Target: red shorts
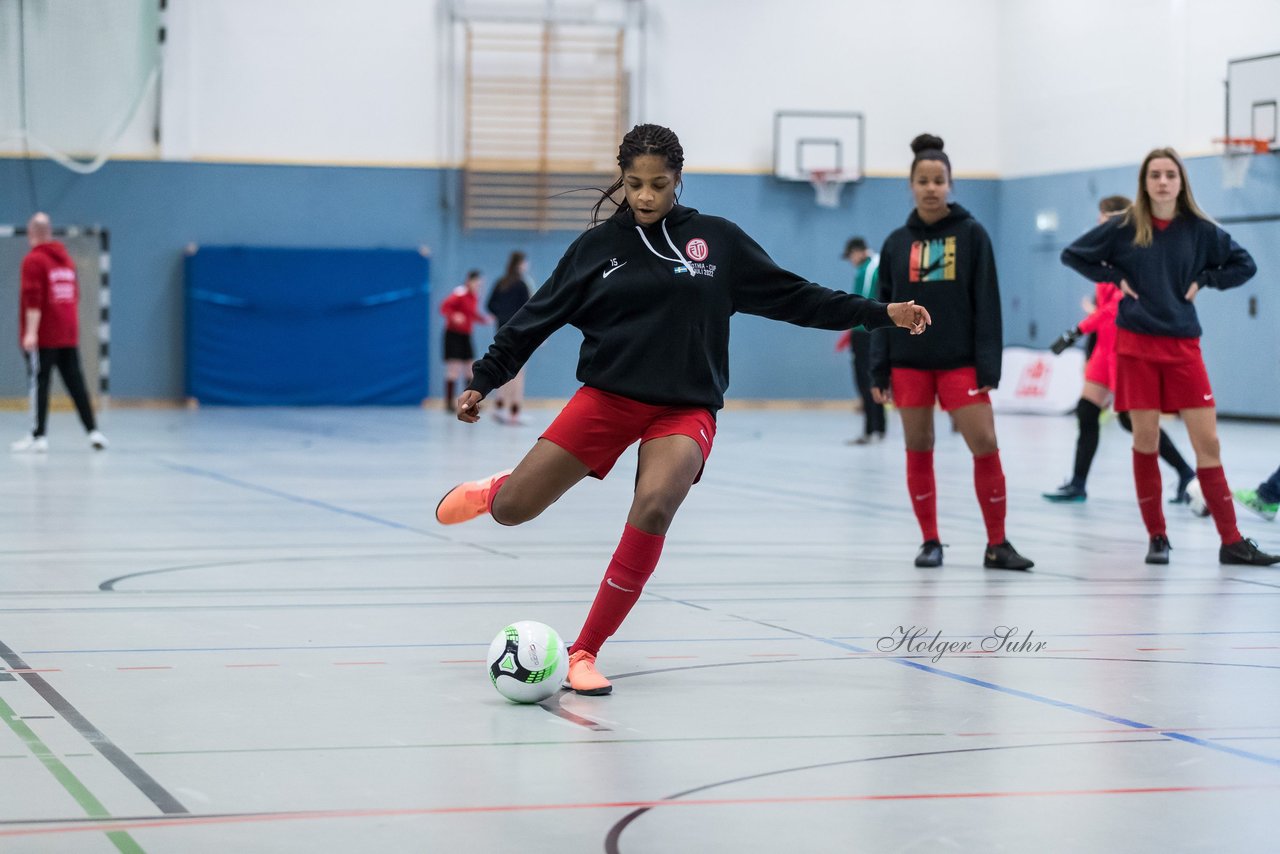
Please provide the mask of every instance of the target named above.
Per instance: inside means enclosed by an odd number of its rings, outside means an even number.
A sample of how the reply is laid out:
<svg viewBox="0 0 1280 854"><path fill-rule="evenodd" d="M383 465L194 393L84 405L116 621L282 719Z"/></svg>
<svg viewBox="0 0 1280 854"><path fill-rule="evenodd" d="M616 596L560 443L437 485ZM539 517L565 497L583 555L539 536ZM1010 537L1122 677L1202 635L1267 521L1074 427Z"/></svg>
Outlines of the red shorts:
<svg viewBox="0 0 1280 854"><path fill-rule="evenodd" d="M1114 407L1117 412L1136 410L1159 410L1165 413L1174 413L1184 409L1215 407L1210 382L1202 358L1177 362L1159 362L1126 355L1118 355Z"/></svg>
<svg viewBox="0 0 1280 854"><path fill-rule="evenodd" d="M585 386L578 390L558 416L541 436L567 451L589 468L592 476L603 479L626 449L638 440L642 443L650 440L675 435L685 435L697 442L702 452L704 463L711 451L717 424L709 410L699 407L674 407L651 405ZM694 481L701 480L701 469Z"/></svg>
<svg viewBox="0 0 1280 854"><path fill-rule="evenodd" d="M1116 386L1117 356L1113 348L1105 350L1097 346L1088 360L1085 369L1085 380L1094 383L1113 391Z"/></svg>
<svg viewBox="0 0 1280 854"><path fill-rule="evenodd" d="M990 404L989 393L979 393L975 367L965 367L947 370L927 370L895 367L891 369L891 384L894 403L897 408L932 407L937 398L945 412L976 404Z"/></svg>

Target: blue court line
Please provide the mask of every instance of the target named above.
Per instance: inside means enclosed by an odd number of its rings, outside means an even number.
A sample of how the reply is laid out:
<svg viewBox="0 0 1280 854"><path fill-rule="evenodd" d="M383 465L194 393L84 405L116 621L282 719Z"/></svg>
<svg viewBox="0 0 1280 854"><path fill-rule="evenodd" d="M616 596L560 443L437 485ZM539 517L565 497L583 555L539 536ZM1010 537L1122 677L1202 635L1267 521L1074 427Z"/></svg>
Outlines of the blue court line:
<svg viewBox="0 0 1280 854"><path fill-rule="evenodd" d="M473 642L445 642L309 645L253 646L164 648L96 648L24 650L26 655L45 654L154 653L270 651L344 650L353 649L399 649L471 647L487 647L489 642L477 641ZM756 642L794 642L806 639L807 635L795 636L739 637L625 638L612 638L609 645L640 644L670 644ZM1280 634L1280 630L1264 631L1218 632L1145 632L1114 634L1086 634L1036 635L1041 638L1142 637L1220 635L1257 635ZM881 636L834 636L826 640L836 641L851 640L878 640ZM950 638L989 638L988 633L981 635L946 635Z"/></svg>
<svg viewBox="0 0 1280 854"><path fill-rule="evenodd" d="M1280 768L1280 758L1273 757L1241 750L1173 731L1164 731L1159 728L1067 702L978 679L907 659L896 657L881 659L929 673L1009 695L1137 729L1158 733L1166 737ZM797 630L738 615L729 615L741 620L791 633L848 651L863 653L868 653L873 651L829 638L810 634Z"/></svg>
<svg viewBox="0 0 1280 854"><path fill-rule="evenodd" d="M213 471L186 465L172 463L162 460L156 460L159 464L175 471L202 477L301 504L326 510L399 530L403 530L443 540L450 539L443 535L365 513L344 508L321 501L304 497L244 481Z"/></svg>

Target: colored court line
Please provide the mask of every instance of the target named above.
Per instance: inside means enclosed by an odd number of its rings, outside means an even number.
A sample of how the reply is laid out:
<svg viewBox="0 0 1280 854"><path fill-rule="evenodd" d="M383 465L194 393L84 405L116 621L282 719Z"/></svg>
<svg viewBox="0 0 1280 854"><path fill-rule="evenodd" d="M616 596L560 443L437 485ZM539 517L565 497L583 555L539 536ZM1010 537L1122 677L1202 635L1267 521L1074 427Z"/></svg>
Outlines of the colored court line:
<svg viewBox="0 0 1280 854"><path fill-rule="evenodd" d="M444 742L400 744L336 745L137 751L138 756L165 756L358 751L461 749L494 749L508 747L552 747L559 748L608 744L645 744L790 741L942 737L1037 737L1067 735L1125 735L1160 734L1160 729L1136 730L1129 728L946 733L940 732L834 733L818 734L659 737L639 738L613 737L609 738L484 742ZM1210 731L1214 732L1259 730L1280 731L1278 726L1170 728L1182 732ZM1235 736L1217 736L1217 740L1280 740L1280 735L1239 735ZM92 754L66 754L66 756L88 756Z"/></svg>
<svg viewBox="0 0 1280 854"><path fill-rule="evenodd" d="M708 799L620 801L407 808L327 810L233 814L166 818L115 819L111 822L85 823L0 830L0 837L19 837L134 829L296 821L450 815L687 807L812 804L861 802L1103 796L1263 790L1280 789L1280 784L1239 785L1219 786L1184 786L1067 790L949 792Z"/></svg>
<svg viewBox="0 0 1280 854"><path fill-rule="evenodd" d="M0 716L10 729L51 774L63 788L89 816L96 819L112 818L105 807L66 765L62 763L29 726L24 723L4 700L0 698ZM108 829L106 836L122 854L144 854L143 850L128 833L120 830Z"/></svg>
<svg viewBox="0 0 1280 854"><path fill-rule="evenodd" d="M392 602L202 604L186 605L122 605L0 608L0 613L18 614L41 613L111 613L196 611L275 610L313 610L398 608L477 607L528 605L528 599L505 599L501 600L475 600ZM945 596L946 601L975 600L991 601L1084 599L1227 598L1255 598L1259 596L1280 596L1280 587L1273 593L1242 592L1156 593L1037 593L1014 595L988 593ZM774 604L782 602L874 602L907 601L941 598L933 594L904 594L876 596L852 596L731 597L707 598L699 601L719 604ZM585 598L536 600L539 605L588 604L593 600ZM705 612L713 609L689 602L668 599L664 597L647 597L646 601L665 601L670 604L691 605Z"/></svg>
<svg viewBox="0 0 1280 854"><path fill-rule="evenodd" d="M1156 729L1164 736L1227 754L1280 768L1280 758L1255 753L1174 732L1163 730L1141 723L1086 707L952 672L930 665L900 657L892 657L885 660L928 673L1027 700L1119 724L1130 728L1148 730ZM737 615L729 615L750 623L792 633L821 643L856 652L868 651L836 640Z"/></svg>
<svg viewBox="0 0 1280 854"><path fill-rule="evenodd" d="M1158 743L1162 739L1114 739L1068 742L1053 742L1029 744L991 745L968 748L954 748L870 756L823 762L770 770L712 782L669 795L663 802L675 802L686 800L689 796L730 785L803 772L824 770L904 759L917 759L927 757L972 755L1010 751L1016 752L1045 748L1092 747L1101 745ZM633 823L649 811L651 807L643 807L626 814L612 826L606 835L604 847L606 854L619 854L619 841L623 832ZM1109 794L1137 792L1141 790L1112 788L1092 791ZM1280 784L1261 784L1263 788L1280 788ZM1070 790L1077 794L1083 790Z"/></svg>
<svg viewBox="0 0 1280 854"><path fill-rule="evenodd" d="M187 465L172 463L157 459L158 464L179 472L210 479L226 484L300 504L336 513L391 528L419 534L430 538L476 549L497 556L518 559L517 555L470 542L459 541L431 530L419 528L339 506L274 489L238 479L210 470Z"/></svg>
<svg viewBox="0 0 1280 854"><path fill-rule="evenodd" d="M92 654L149 652L154 653L276 651L300 651L354 649L416 649L458 647L487 648L489 641L460 642L304 645L274 646L243 646L164 648L86 648L25 650L23 655L54 654ZM760 637L704 637L618 638L610 640L611 646L622 644L671 644L694 643L769 642L802 642L806 637L773 635ZM1280 635L1280 629L1244 631L1180 632L1079 633L1046 634L1043 638L1104 638L1265 635ZM847 636L835 635L830 639L840 641L876 640L884 636ZM981 639L991 635L987 634L954 634L946 637L957 639ZM1085 650L1050 650L1055 651L1089 651Z"/></svg>
<svg viewBox="0 0 1280 854"><path fill-rule="evenodd" d="M31 672L24 661L7 645L0 641L0 657L14 672L20 672L22 679L44 699L47 704L69 724L124 776L163 812L167 814L184 813L190 812L131 758L95 726L38 673Z"/></svg>

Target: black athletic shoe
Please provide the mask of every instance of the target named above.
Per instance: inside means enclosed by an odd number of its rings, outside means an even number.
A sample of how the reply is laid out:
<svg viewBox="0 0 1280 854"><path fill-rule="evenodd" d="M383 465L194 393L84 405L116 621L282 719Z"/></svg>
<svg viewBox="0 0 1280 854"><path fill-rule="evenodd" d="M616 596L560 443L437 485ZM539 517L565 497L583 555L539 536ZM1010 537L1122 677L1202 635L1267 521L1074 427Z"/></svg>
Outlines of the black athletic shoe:
<svg viewBox="0 0 1280 854"><path fill-rule="evenodd" d="M1085 501L1087 497L1086 491L1082 486L1078 486L1074 482L1068 481L1054 491L1043 493L1042 497L1050 502L1059 503L1080 503Z"/></svg>
<svg viewBox="0 0 1280 854"><path fill-rule="evenodd" d="M1166 535L1162 534L1151 537L1148 552L1145 559L1145 563L1156 565L1165 565L1169 563L1169 553L1171 549L1170 541Z"/></svg>
<svg viewBox="0 0 1280 854"><path fill-rule="evenodd" d="M1219 558L1221 564L1230 564L1260 566L1269 566L1280 563L1280 555L1272 555L1261 551L1252 539L1243 539L1238 542L1220 547Z"/></svg>
<svg viewBox="0 0 1280 854"><path fill-rule="evenodd" d="M933 568L940 567L943 562L943 545L937 540L928 540L923 543L914 561L914 566L922 568Z"/></svg>
<svg viewBox="0 0 1280 854"><path fill-rule="evenodd" d="M994 546L988 546L984 555L984 568L998 569L1026 571L1034 566L1033 561L1019 554L1007 539L1003 542Z"/></svg>
<svg viewBox="0 0 1280 854"><path fill-rule="evenodd" d="M1188 475L1180 475L1176 492L1173 497L1169 499L1169 504L1190 504L1190 499L1187 490L1190 483L1196 479L1196 475L1194 471Z"/></svg>

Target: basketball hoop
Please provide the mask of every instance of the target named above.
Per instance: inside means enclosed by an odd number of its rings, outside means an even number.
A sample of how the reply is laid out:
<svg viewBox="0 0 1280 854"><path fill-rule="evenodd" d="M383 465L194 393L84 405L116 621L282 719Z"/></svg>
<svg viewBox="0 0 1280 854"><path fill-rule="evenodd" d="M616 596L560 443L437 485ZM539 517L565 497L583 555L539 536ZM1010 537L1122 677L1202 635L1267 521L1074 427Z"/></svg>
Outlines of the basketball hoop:
<svg viewBox="0 0 1280 854"><path fill-rule="evenodd" d="M815 192L815 201L821 207L830 209L839 208L841 190L850 178L841 171L829 170L814 170L809 173L809 181Z"/></svg>
<svg viewBox="0 0 1280 854"><path fill-rule="evenodd" d="M1267 153L1271 146L1271 140L1247 137L1224 137L1214 139L1214 142L1224 147L1221 163L1222 171L1222 184L1224 188L1239 188L1244 186L1250 164L1254 155Z"/></svg>

